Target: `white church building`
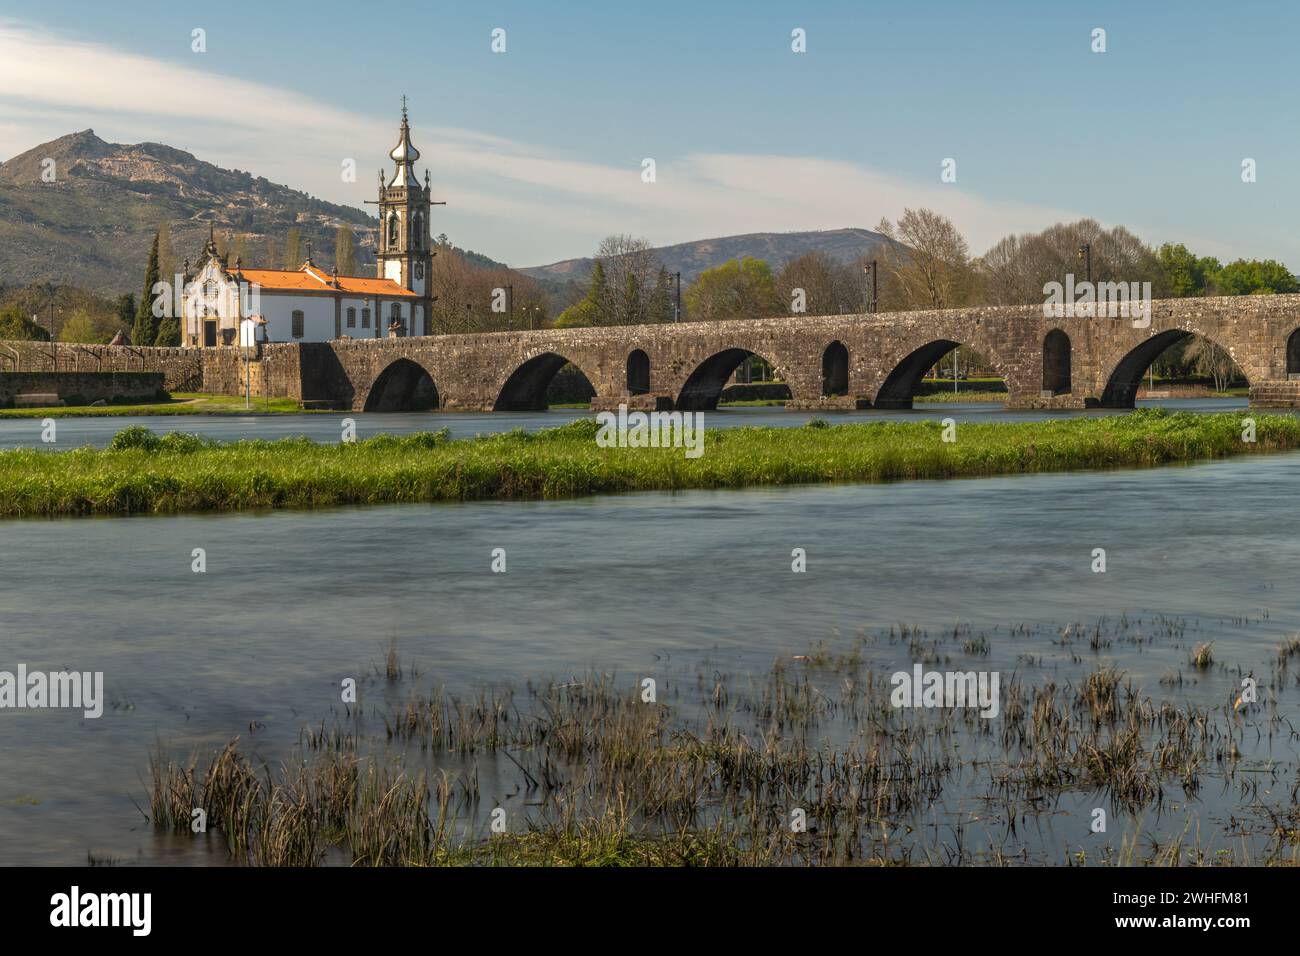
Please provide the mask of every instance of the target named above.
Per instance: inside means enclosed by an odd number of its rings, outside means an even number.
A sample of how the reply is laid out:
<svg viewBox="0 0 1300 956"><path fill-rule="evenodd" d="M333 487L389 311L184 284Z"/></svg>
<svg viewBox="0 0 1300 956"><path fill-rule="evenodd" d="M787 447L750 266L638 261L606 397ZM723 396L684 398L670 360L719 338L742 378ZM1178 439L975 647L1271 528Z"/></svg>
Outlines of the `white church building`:
<svg viewBox="0 0 1300 956"><path fill-rule="evenodd" d="M392 179L386 182L383 170L379 175L379 233L376 278L343 276L313 264L310 243L302 266L296 270L245 268L238 259L232 266L218 254L214 239L210 234L204 261L193 278L186 274L182 299L183 344L194 347L249 345L259 342L323 342L343 337L374 338L431 334L429 281L433 256L429 217L431 202L428 170L422 186L413 167L420 154L411 142L407 113L403 105L399 144L389 153L396 166Z"/></svg>

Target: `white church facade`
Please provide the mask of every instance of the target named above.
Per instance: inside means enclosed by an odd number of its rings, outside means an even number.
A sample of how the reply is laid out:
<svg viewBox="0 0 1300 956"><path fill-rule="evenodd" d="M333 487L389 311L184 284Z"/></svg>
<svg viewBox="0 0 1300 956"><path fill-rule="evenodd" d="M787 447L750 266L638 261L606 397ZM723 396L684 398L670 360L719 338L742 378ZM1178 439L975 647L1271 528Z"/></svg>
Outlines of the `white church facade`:
<svg viewBox="0 0 1300 956"><path fill-rule="evenodd" d="M344 337L361 339L432 334L430 281L433 250L429 223L431 203L428 170L421 185L413 167L420 154L411 142L407 111L403 106L399 144L389 153L396 166L392 179L386 182L383 170L379 175L379 228L376 277L343 276L314 264L309 242L303 266L296 270L245 268L239 259L232 266L218 254L214 238L210 236L204 261L193 278L186 271L181 304L183 344L193 347L252 345L256 342L322 342Z"/></svg>

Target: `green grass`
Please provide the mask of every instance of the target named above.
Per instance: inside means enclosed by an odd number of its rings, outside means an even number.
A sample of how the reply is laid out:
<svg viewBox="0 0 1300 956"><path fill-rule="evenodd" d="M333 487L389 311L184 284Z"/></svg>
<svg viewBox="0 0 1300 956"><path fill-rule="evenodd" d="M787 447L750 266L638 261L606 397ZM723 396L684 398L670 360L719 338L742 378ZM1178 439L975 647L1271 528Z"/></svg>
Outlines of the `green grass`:
<svg viewBox="0 0 1300 956"><path fill-rule="evenodd" d="M927 394L917 394L913 396L913 405L920 404L991 403L1004 404L1008 398L1008 394L1004 392L973 390L966 390L955 393L948 391L944 391Z"/></svg>
<svg viewBox="0 0 1300 956"><path fill-rule="evenodd" d="M444 431L398 437L383 435L353 444L318 444L305 438L220 444L181 432L159 437L141 425L124 430L108 449L85 448L61 452L26 448L0 452L0 515L125 514L494 499L563 498L601 493L839 482L874 482L1151 466L1300 448L1300 418L1256 413L1257 442L1241 441L1241 413L1199 415L1154 409L1101 418L957 425L955 443L942 441L943 425L933 421L830 425L820 418L798 428L735 428L706 431L703 457L687 460L682 449L610 449L596 446L597 423L587 419L535 433L515 432L452 441Z"/></svg>
<svg viewBox="0 0 1300 956"><path fill-rule="evenodd" d="M176 392L167 400L135 404L113 404L102 406L62 406L0 409L0 418L91 417L216 414L265 414L302 413L302 409L297 399L273 398L269 400L253 397L250 409L246 410L244 397Z"/></svg>

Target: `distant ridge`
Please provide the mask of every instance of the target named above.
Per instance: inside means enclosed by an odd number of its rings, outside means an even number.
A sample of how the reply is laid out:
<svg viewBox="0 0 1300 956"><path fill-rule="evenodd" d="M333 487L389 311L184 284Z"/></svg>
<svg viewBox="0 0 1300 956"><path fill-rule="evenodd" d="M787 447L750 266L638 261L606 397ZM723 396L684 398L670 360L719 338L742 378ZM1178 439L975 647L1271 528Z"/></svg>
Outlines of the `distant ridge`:
<svg viewBox="0 0 1300 956"><path fill-rule="evenodd" d="M358 263L373 263L374 221L362 210L318 200L302 192L238 170L223 169L176 148L159 143L113 144L100 139L92 130L82 130L38 146L0 164L0 281L11 286L46 281L75 285L104 296L130 291L138 294L149 246L161 222L168 221L177 268L185 258L196 259L211 225L220 237L246 235L246 265L281 265L266 262L268 236L282 251L289 228L297 227L304 243L311 238L318 263L332 263L336 228L346 223L356 232ZM41 179L53 159L54 183Z"/></svg>
<svg viewBox="0 0 1300 956"><path fill-rule="evenodd" d="M703 271L730 260L749 256L765 260L776 272L787 262L813 251L819 251L839 262L852 262L891 240L879 233L860 228L844 228L834 230L793 232L762 232L700 240L661 247L654 251L669 272L681 271L683 284L690 282ZM582 284L588 280L594 265L594 258L565 259L548 265L522 268L517 271L540 280L570 280Z"/></svg>

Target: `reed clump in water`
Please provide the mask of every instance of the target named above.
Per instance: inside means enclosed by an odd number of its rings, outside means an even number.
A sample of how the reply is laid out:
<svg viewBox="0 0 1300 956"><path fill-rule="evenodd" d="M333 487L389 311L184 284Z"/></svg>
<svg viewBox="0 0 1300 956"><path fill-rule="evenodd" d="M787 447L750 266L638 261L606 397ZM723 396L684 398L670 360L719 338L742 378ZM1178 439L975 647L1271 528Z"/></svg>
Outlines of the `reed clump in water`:
<svg viewBox="0 0 1300 956"><path fill-rule="evenodd" d="M994 651L988 638L959 628L936 636L904 626L841 649L822 644L745 681L705 668L658 701L643 700L636 683L601 674L454 695L441 688L418 690L367 719L355 713L346 728L310 728L301 737L302 753L275 770L254 768L233 740L202 771L158 753L151 762L149 807L157 827L185 832L191 806L203 807L237 862L258 865L312 865L327 860L362 865L689 865L1012 863L1032 861L1006 849L1035 815L1059 816L1063 807L1103 805L1135 819L1195 800L1207 774L1241 790L1243 806L1265 806L1255 770L1237 773L1249 740L1263 733L1295 736L1281 716L1257 720L1225 703L1213 708L1151 699L1113 664L1092 667L1071 682L1004 674L999 720L986 721L969 708L896 708L890 701L890 676L871 665L862 649L872 645L940 654L978 641L980 654ZM1215 863L1222 858L1185 835L1161 834L1142 845L1122 834L1120 845L1089 843L1089 858L1107 863ZM1261 817L1264 862L1296 862L1295 829ZM930 822L948 813L955 800L980 807L942 831ZM1111 641L1130 640L1137 631L1127 623L1104 632ZM506 832L493 832L489 822L497 809L505 813ZM1284 766L1267 761L1278 792ZM480 770L491 774L494 797L485 795ZM1184 631L1158 631L1177 645ZM1270 809L1283 822L1289 805Z"/></svg>

